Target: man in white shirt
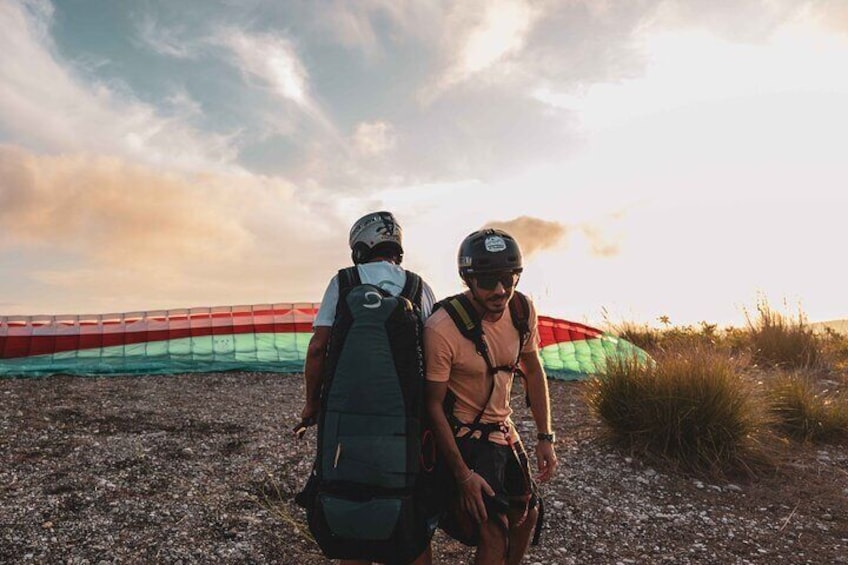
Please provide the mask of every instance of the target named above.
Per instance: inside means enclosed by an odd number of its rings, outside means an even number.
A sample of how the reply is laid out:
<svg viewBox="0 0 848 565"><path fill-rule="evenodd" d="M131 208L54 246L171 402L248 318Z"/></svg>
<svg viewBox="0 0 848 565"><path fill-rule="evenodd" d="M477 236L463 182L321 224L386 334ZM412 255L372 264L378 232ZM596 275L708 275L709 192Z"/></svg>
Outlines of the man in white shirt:
<svg viewBox="0 0 848 565"><path fill-rule="evenodd" d="M399 296L406 283L406 270L400 266L403 256L401 227L390 212L381 211L365 215L353 224L349 236L352 260L357 267L362 283L373 284L395 296ZM334 275L327 287L318 312L313 322L313 335L308 346L304 370L306 386L306 401L301 415L304 421L310 421L317 416L320 406L320 397L324 362L332 326L334 322L339 292L338 275ZM435 300L432 288L422 280L421 309L422 322L430 315Z"/></svg>
<svg viewBox="0 0 848 565"><path fill-rule="evenodd" d="M391 212L380 211L365 215L354 223L349 234L349 243L354 261L362 284L373 284L395 297L401 294L407 282L407 271L400 266L403 256L401 229ZM330 281L324 294L319 310L313 323L313 335L308 346L304 370L306 394L304 407L301 414L303 426L317 421L321 404L321 394L324 376L324 365L339 298L339 282L337 273ZM422 280L421 287L420 313L422 321L430 315L435 301L431 287ZM413 565L429 565L432 560L429 546L416 560ZM340 565L355 565L369 563L366 561L343 559Z"/></svg>

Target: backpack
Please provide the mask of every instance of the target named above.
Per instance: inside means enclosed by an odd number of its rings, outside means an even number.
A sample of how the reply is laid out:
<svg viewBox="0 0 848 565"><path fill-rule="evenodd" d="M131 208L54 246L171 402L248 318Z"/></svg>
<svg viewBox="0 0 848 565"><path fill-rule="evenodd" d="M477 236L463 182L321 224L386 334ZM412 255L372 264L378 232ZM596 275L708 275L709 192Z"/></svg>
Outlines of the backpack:
<svg viewBox="0 0 848 565"><path fill-rule="evenodd" d="M460 426L481 431L481 440L487 440L489 433L499 429L498 424L484 424L480 421L495 390L495 374L500 371L511 371L515 378L527 379L519 366L521 352L532 334L529 325L530 310L528 298L519 291L515 291L508 305L513 325L517 331L519 343L518 356L511 365L493 366L482 326L482 320L468 297L463 293L446 298L434 305L434 311L440 308L444 308L462 335L473 343L478 354L483 357L487 367L487 376L492 380L488 396L483 408L471 423L462 423L454 416L453 411L456 398L452 392L447 392L444 405L446 416L455 434ZM444 516L442 528L456 539L467 545L475 546L479 542L475 532L468 532L458 525L457 517L449 512ZM538 545L544 520L544 502L534 481L527 475L531 490L540 510L531 544ZM441 480L450 480L446 470L440 467ZM530 407L530 401L525 382L525 401Z"/></svg>
<svg viewBox="0 0 848 565"><path fill-rule="evenodd" d="M316 459L307 485L296 501L306 508L309 528L322 551L328 558L369 560L393 564L409 563L425 550L437 525L438 509L429 504L426 492L428 469L432 470L423 457L424 450L435 453L435 446L421 446L433 437L422 437L424 370L420 309L422 282L417 274L407 271L406 284L400 296L395 297L374 285L362 283L356 266L338 271L339 297L325 362L320 414L318 420Z"/></svg>

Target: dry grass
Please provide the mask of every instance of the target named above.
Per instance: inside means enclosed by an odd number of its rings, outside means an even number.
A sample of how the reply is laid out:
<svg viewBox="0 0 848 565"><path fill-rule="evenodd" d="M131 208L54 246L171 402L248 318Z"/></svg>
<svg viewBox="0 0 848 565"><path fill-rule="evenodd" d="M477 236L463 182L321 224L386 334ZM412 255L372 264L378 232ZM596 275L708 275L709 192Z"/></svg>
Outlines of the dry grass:
<svg viewBox="0 0 848 565"><path fill-rule="evenodd" d="M755 317L748 317L747 327L718 329L716 325L703 322L697 326L672 327L665 316L662 330L626 322L615 327L616 333L650 352L658 363L652 367L621 360L610 363L606 375L590 383L588 401L593 412L604 424L607 438L648 459L664 459L691 471L721 473L735 469L752 470L769 466L774 457L767 447L781 437L816 444L846 442L848 429L848 337L834 332L814 332L802 312L795 317L778 313L761 300Z"/></svg>
<svg viewBox="0 0 848 565"><path fill-rule="evenodd" d="M808 373L795 372L790 374L780 374L768 380L765 389L770 412L774 416L776 426L781 432L794 439L814 443L842 442L848 439L848 394L821 389L814 376Z"/></svg>
<svg viewBox="0 0 848 565"><path fill-rule="evenodd" d="M698 346L669 349L656 354L656 365L647 365L625 360L614 361L609 364L606 375L596 378L590 383L588 401L593 411L605 425L610 439L634 453L653 459L665 459L690 471L718 474L742 470L752 472L768 459L758 447L758 439L766 433L767 425L761 405L747 382L740 377L738 362L712 347Z"/></svg>
<svg viewBox="0 0 848 565"><path fill-rule="evenodd" d="M795 317L775 311L766 302L762 301L757 305L757 316L753 319L747 315L749 345L754 363L766 367L789 369L818 368L822 366L824 359L821 353L821 341L819 337L807 323L804 315L800 312Z"/></svg>

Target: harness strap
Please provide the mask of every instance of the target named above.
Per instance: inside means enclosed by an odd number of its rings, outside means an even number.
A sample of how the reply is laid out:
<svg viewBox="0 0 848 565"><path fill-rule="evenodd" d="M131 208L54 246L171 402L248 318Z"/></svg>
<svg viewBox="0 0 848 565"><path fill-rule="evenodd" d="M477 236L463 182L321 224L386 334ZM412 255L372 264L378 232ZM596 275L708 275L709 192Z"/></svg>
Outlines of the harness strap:
<svg viewBox="0 0 848 565"><path fill-rule="evenodd" d="M498 372L503 371L523 377L519 364L521 352L530 336L529 322L529 303L527 297L516 290L509 304L510 314L514 326L519 334L519 346L515 361L510 365L493 366L488 345L482 327L482 321L476 309L464 292L440 301L435 308L443 306L462 335L473 343L478 354L484 359L491 382L489 393L481 411L477 415L472 424L487 438L493 430L478 428L481 418L492 397L496 384L496 376ZM448 392L449 398L445 403L445 410L454 429L454 434L461 427L471 428L468 424L460 422L453 414L453 409L456 399L452 393ZM499 424L493 424L499 430Z"/></svg>
<svg viewBox="0 0 848 565"><path fill-rule="evenodd" d="M531 543L534 546L538 545L540 540L542 528L544 521L544 499L539 496L535 498L538 502L539 510L536 525L534 529L534 534Z"/></svg>
<svg viewBox="0 0 848 565"><path fill-rule="evenodd" d="M338 270L338 278L339 292L340 296L344 290L358 286L361 284L361 278L357 266L353 266Z"/></svg>
<svg viewBox="0 0 848 565"><path fill-rule="evenodd" d="M421 277L416 273L406 270L406 281L403 289L400 295L406 298L419 310L421 310L423 286Z"/></svg>

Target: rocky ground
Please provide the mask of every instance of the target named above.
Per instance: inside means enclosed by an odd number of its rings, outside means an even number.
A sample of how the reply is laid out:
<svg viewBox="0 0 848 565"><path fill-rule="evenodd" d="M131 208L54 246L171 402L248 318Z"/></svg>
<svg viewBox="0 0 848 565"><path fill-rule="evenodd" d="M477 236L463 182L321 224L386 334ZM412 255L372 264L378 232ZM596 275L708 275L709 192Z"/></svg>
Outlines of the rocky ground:
<svg viewBox="0 0 848 565"><path fill-rule="evenodd" d="M0 380L0 563L327 563L305 530L303 512L292 502L310 468L314 431L299 443L288 432L298 419L302 394L300 377L241 373L227 374L92 379L59 377L30 380ZM647 466L597 441L598 429L581 400L581 383L550 382L562 466L558 476L542 488L548 509L542 545L530 549L525 563L680 563L684 564L805 563L848 563L848 451L843 447L787 447L780 469L754 481L707 481ZM471 563L472 552L437 533L434 544L437 563ZM524 409L517 414L519 426L531 431Z"/></svg>

